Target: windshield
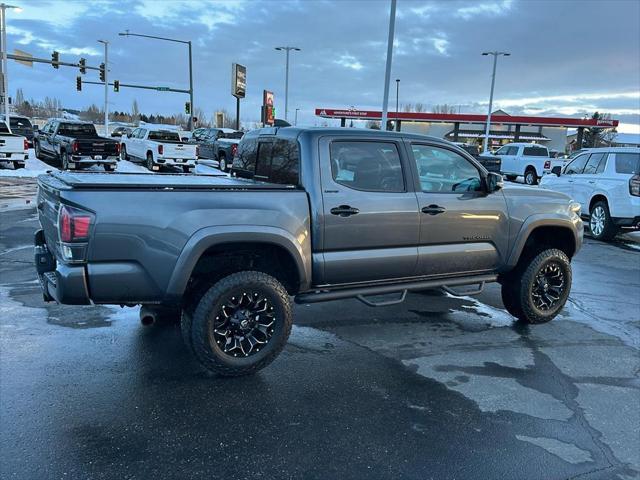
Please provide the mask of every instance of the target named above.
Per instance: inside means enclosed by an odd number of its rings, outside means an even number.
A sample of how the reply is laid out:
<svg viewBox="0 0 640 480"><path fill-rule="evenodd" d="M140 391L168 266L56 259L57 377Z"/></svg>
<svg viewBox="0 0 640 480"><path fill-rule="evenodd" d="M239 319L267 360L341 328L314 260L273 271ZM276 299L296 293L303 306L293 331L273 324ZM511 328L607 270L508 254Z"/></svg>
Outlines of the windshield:
<svg viewBox="0 0 640 480"><path fill-rule="evenodd" d="M56 134L60 135L73 137L78 136L97 136L95 128L92 124L84 124L80 123L76 124L70 123L61 123Z"/></svg>
<svg viewBox="0 0 640 480"><path fill-rule="evenodd" d="M151 131L148 136L148 140L167 141L176 141L180 142L181 141L180 137L177 132L167 131L161 130L163 131Z"/></svg>

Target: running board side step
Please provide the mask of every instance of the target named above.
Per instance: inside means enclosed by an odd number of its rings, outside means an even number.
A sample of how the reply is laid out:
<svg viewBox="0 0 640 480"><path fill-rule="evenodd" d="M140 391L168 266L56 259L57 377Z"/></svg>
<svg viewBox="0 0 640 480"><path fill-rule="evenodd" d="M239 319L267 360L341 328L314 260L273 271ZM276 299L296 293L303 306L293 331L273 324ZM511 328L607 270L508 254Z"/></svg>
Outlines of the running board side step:
<svg viewBox="0 0 640 480"><path fill-rule="evenodd" d="M442 288L454 295L454 291L451 287L466 285L480 285L480 290L475 291L476 293L482 290L483 284L497 281L498 276L494 274L489 275L481 275L443 279L418 281L384 285L380 285L332 290L318 290L314 292L305 293L295 296L295 302L299 304L306 304L352 298L356 298L371 306L382 306L396 304L404 300L406 294L402 295L400 300L393 300L390 302L377 302L365 301L364 297L371 296L410 291ZM463 295L473 294L475 292L465 292ZM455 296L460 296L460 293L455 293Z"/></svg>

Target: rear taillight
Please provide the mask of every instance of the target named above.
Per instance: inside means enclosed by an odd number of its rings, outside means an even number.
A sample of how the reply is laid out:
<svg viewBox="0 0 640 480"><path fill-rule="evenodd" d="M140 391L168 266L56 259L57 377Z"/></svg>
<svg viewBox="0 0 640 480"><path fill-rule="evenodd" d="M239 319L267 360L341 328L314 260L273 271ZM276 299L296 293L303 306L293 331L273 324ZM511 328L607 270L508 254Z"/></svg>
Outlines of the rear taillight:
<svg viewBox="0 0 640 480"><path fill-rule="evenodd" d="M121 146L120 143L116 143L116 155L119 155Z"/></svg>
<svg viewBox="0 0 640 480"><path fill-rule="evenodd" d="M640 196L640 175L636 174L631 177L629 181L629 193L633 196Z"/></svg>
<svg viewBox="0 0 640 480"><path fill-rule="evenodd" d="M159 155L163 155L163 145L161 144L159 144L157 150Z"/></svg>
<svg viewBox="0 0 640 480"><path fill-rule="evenodd" d="M551 168L551 161L547 160L548 161L545 161L544 165L544 169L546 170Z"/></svg>
<svg viewBox="0 0 640 480"><path fill-rule="evenodd" d="M25 151L29 149L29 143L27 139L25 138L23 141L23 147Z"/></svg>
<svg viewBox="0 0 640 480"><path fill-rule="evenodd" d="M237 144L233 144L231 147L231 152L233 157L235 157L237 153L238 146Z"/></svg>
<svg viewBox="0 0 640 480"><path fill-rule="evenodd" d="M79 150L79 143L77 140L72 142L72 151L73 153L77 153Z"/></svg>
<svg viewBox="0 0 640 480"><path fill-rule="evenodd" d="M59 235L60 241L64 243L85 242L88 240L91 226L94 220L94 216L91 212L87 212L83 210L65 205L61 205L58 219Z"/></svg>

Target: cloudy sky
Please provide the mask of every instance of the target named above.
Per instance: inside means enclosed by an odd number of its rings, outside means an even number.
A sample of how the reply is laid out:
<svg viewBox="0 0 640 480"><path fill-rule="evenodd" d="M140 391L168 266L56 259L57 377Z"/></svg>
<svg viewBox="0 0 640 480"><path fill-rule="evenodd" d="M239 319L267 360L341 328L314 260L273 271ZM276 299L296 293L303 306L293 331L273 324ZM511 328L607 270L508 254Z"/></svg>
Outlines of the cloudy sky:
<svg viewBox="0 0 640 480"><path fill-rule="evenodd" d="M231 63L236 62L247 65L247 97L242 103L242 120L258 120L263 88L275 91L278 116L284 116L284 54L273 49L288 44L303 49L292 53L290 80L290 115L298 107L300 123L314 124L314 107L381 109L390 1L386 0L314 0L280 1L237 0L220 2L167 0L91 1L12 0L23 12L7 11L8 51L16 48L47 59L54 49L61 52L61 60L75 62L82 55L90 66L102 62L102 46L96 39L110 40L110 78L126 83L188 88L187 46L117 35L123 31L193 40L195 105L210 115L219 108L235 111L235 100L230 94ZM483 50L507 50L513 55L499 60L495 104L511 113L582 116L599 109L626 123L640 124L640 2L635 0L621 1L500 0L452 1L399 0L391 82L400 77L400 103L458 104L462 112L485 112L490 83L491 59L480 55ZM103 102L103 89L87 84L80 93L75 90L75 69L37 64L32 68L9 62L9 90L12 96L20 86L28 98L58 97L68 109ZM124 89L110 96L111 110L130 110L133 99L137 99L141 111L149 113L172 113L184 110L185 94ZM89 73L84 78L97 81L97 72ZM389 101L395 105L395 84Z"/></svg>

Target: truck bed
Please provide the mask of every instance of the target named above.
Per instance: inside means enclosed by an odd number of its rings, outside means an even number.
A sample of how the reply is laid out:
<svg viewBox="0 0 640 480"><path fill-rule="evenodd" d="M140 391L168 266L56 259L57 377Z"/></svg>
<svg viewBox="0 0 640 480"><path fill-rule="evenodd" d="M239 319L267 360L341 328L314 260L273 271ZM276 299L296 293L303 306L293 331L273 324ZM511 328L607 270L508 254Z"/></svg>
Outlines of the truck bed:
<svg viewBox="0 0 640 480"><path fill-rule="evenodd" d="M60 189L70 189L111 190L115 189L174 190L287 190L297 189L295 186L267 183L248 179L232 178L224 174L216 175L191 175L164 173L155 174L135 173L68 172L64 171L39 176L40 183Z"/></svg>

